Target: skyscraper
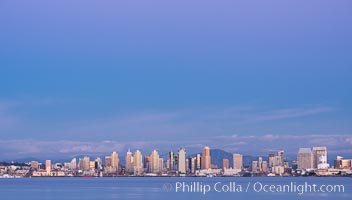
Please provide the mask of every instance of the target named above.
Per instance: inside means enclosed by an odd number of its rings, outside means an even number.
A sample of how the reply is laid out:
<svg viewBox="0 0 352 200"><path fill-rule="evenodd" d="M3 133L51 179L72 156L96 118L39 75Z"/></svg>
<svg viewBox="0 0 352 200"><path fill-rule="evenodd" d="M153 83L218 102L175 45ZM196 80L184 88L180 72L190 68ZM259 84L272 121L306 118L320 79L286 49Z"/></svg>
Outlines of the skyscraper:
<svg viewBox="0 0 352 200"><path fill-rule="evenodd" d="M260 157L258 159L258 171L262 172L260 171L262 171L262 167L263 159L264 158Z"/></svg>
<svg viewBox="0 0 352 200"><path fill-rule="evenodd" d="M269 166L271 169L274 165L274 163L275 155L271 153L271 155L270 153L268 157L269 159Z"/></svg>
<svg viewBox="0 0 352 200"><path fill-rule="evenodd" d="M142 154L139 150L135 150L137 151L135 152L133 157L134 159L133 166L134 164L134 175L139 176L143 174L143 167Z"/></svg>
<svg viewBox="0 0 352 200"><path fill-rule="evenodd" d="M189 161L188 160L189 165L188 169L189 167L189 172L193 174L195 173L196 167L196 163L197 157L193 157L188 159Z"/></svg>
<svg viewBox="0 0 352 200"><path fill-rule="evenodd" d="M277 161L278 160L279 161L278 165L281 166L285 165L284 164L284 151L278 151L277 155L278 157Z"/></svg>
<svg viewBox="0 0 352 200"><path fill-rule="evenodd" d="M86 156L82 159L81 164L81 165L80 169L84 171L89 171L90 169L90 157Z"/></svg>
<svg viewBox="0 0 352 200"><path fill-rule="evenodd" d="M211 162L210 149L207 145L206 147L204 147L202 155L202 167L200 168L205 169L210 169L211 167Z"/></svg>
<svg viewBox="0 0 352 200"><path fill-rule="evenodd" d="M251 168L252 172L257 172L258 170L258 161L252 161L252 163Z"/></svg>
<svg viewBox="0 0 352 200"><path fill-rule="evenodd" d="M125 165L127 174L128 173L132 173L134 172L133 161L133 156L131 151L130 150L129 148L128 151L126 154L126 163Z"/></svg>
<svg viewBox="0 0 352 200"><path fill-rule="evenodd" d="M171 171L175 170L175 159L174 158L175 156L173 151L170 151L169 154L169 166L168 167L169 171Z"/></svg>
<svg viewBox="0 0 352 200"><path fill-rule="evenodd" d="M75 158L73 158L70 163L70 166L71 170L75 170L77 167L77 159Z"/></svg>
<svg viewBox="0 0 352 200"><path fill-rule="evenodd" d="M329 167L329 164L327 162L327 148L325 147L313 147L313 168L318 169L325 169Z"/></svg>
<svg viewBox="0 0 352 200"><path fill-rule="evenodd" d="M201 159L201 155L199 154L197 154L196 159L196 168L194 169L199 170L201 169L201 163L202 163Z"/></svg>
<svg viewBox="0 0 352 200"><path fill-rule="evenodd" d="M164 159L163 158L159 158L159 171L163 171L164 169Z"/></svg>
<svg viewBox="0 0 352 200"><path fill-rule="evenodd" d="M46 171L48 174L51 173L51 160L46 160L46 166L45 164L46 168Z"/></svg>
<svg viewBox="0 0 352 200"><path fill-rule="evenodd" d="M243 156L240 154L233 154L233 169L240 170L242 170L243 164Z"/></svg>
<svg viewBox="0 0 352 200"><path fill-rule="evenodd" d="M119 160L117 152L112 152L111 157L111 165L112 171L110 171L114 173L119 171Z"/></svg>
<svg viewBox="0 0 352 200"><path fill-rule="evenodd" d="M186 152L184 148L181 148L178 152L178 169L179 173L185 174L186 172Z"/></svg>
<svg viewBox="0 0 352 200"><path fill-rule="evenodd" d="M153 173L159 173L160 168L159 163L160 165L159 159L159 155L157 151L155 150L153 150L150 156L151 160L150 167L150 172Z"/></svg>
<svg viewBox="0 0 352 200"><path fill-rule="evenodd" d="M223 159L222 162L222 168L223 170L228 169L229 169L229 160L227 159Z"/></svg>
<svg viewBox="0 0 352 200"><path fill-rule="evenodd" d="M313 167L313 154L311 148L300 148L297 155L297 165L298 169L309 169Z"/></svg>

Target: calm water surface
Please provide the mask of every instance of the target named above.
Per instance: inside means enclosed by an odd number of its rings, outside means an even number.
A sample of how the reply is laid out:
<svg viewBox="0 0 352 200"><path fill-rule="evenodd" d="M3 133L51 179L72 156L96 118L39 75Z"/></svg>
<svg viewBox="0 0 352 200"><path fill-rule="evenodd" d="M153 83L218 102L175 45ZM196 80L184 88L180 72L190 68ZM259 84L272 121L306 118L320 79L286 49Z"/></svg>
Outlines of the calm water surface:
<svg viewBox="0 0 352 200"><path fill-rule="evenodd" d="M193 199L278 199L286 199L284 200L303 199L311 200L318 199L352 199L352 178L331 177L327 178L311 177L232 177L226 178L222 177L214 178L188 178L146 177L119 177L117 178L42 178L4 179L0 179L0 199L9 200L16 200L20 199L33 200L43 200L82 199L86 200L97 199L102 200L125 199L182 199L186 198ZM317 192L308 192L300 195L295 192L255 192L253 187L256 182L257 189L260 189L260 185L285 185L291 184L291 182L296 185L308 183L308 184L327 185L344 185L344 191L327 193ZM201 191L197 192L191 191L191 187L194 182L199 185L198 189L209 186L210 191L205 194ZM228 191L229 187L236 191ZM214 187L217 182L216 189L221 191L216 191ZM177 192L176 187L180 187Z"/></svg>

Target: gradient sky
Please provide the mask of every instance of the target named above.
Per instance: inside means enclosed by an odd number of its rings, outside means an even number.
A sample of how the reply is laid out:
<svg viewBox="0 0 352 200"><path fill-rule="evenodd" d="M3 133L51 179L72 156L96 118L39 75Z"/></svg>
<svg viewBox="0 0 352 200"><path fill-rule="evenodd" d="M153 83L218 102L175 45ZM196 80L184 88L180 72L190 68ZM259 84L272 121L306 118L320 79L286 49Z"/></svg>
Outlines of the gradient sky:
<svg viewBox="0 0 352 200"><path fill-rule="evenodd" d="M323 0L295 1L270 0L266 1L164 1L160 0L142 1L116 1L64 0L58 1L36 0L32 1L2 0L0 4L0 158L18 158L32 156L72 155L79 154L106 153L114 150L123 151L130 147L148 151L156 147L160 150L176 149L181 146L198 151L205 145L246 154L264 154L281 149L293 154L301 147L319 145L328 146L331 153L352 156L352 20L352 1L327 1Z"/></svg>

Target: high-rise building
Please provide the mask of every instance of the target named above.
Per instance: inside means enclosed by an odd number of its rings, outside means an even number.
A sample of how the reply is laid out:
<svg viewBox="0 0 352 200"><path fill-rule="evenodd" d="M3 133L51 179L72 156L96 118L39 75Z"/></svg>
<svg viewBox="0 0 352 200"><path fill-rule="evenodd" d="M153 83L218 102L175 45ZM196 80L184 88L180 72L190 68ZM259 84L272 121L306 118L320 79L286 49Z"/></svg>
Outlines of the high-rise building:
<svg viewBox="0 0 352 200"><path fill-rule="evenodd" d="M258 170L258 161L252 161L252 165L251 166L252 172L257 172Z"/></svg>
<svg viewBox="0 0 352 200"><path fill-rule="evenodd" d="M80 169L84 171L89 171L90 169L90 157L86 156L82 159L82 160L81 164Z"/></svg>
<svg viewBox="0 0 352 200"><path fill-rule="evenodd" d="M211 167L211 162L210 149L207 145L206 147L204 147L202 155L202 167L200 168L205 169L210 169Z"/></svg>
<svg viewBox="0 0 352 200"><path fill-rule="evenodd" d="M242 170L243 164L243 156L240 154L233 154L233 169L240 170Z"/></svg>
<svg viewBox="0 0 352 200"><path fill-rule="evenodd" d="M269 166L271 169L274 165L275 154L274 156L274 154L269 154L268 159L269 157Z"/></svg>
<svg viewBox="0 0 352 200"><path fill-rule="evenodd" d="M164 169L164 159L163 158L159 158L159 171L163 171Z"/></svg>
<svg viewBox="0 0 352 200"><path fill-rule="evenodd" d="M184 148L181 148L178 152L178 172L184 174L186 173L186 152Z"/></svg>
<svg viewBox="0 0 352 200"><path fill-rule="evenodd" d="M284 151L278 151L277 155L278 157L277 161L278 160L279 161L278 166L283 166L284 162Z"/></svg>
<svg viewBox="0 0 352 200"><path fill-rule="evenodd" d="M70 163L70 169L72 170L76 170L77 166L77 159L75 158L73 158Z"/></svg>
<svg viewBox="0 0 352 200"><path fill-rule="evenodd" d="M266 161L262 161L261 167L262 171L262 172L267 173L269 171L268 168L268 162Z"/></svg>
<svg viewBox="0 0 352 200"><path fill-rule="evenodd" d="M96 169L102 170L103 166L102 168L103 163L102 159L99 157L98 156L95 160L95 169Z"/></svg>
<svg viewBox="0 0 352 200"><path fill-rule="evenodd" d="M168 170L170 171L174 171L175 169L175 156L173 151L170 151L169 154L169 163Z"/></svg>
<svg viewBox="0 0 352 200"><path fill-rule="evenodd" d="M201 159L201 155L199 154L197 154L196 159L196 168L194 169L199 170L201 169L201 163L202 163Z"/></svg>
<svg viewBox="0 0 352 200"><path fill-rule="evenodd" d="M327 162L327 148L325 147L313 147L313 168L318 169L326 169L330 166L329 165Z"/></svg>
<svg viewBox="0 0 352 200"><path fill-rule="evenodd" d="M125 165L127 174L128 173L132 173L134 172L133 161L133 156L131 151L130 150L129 148L128 151L126 154L126 163Z"/></svg>
<svg viewBox="0 0 352 200"><path fill-rule="evenodd" d="M144 162L143 166L144 166L146 172L151 172L151 156L150 155L146 155L145 157L144 155Z"/></svg>
<svg viewBox="0 0 352 200"><path fill-rule="evenodd" d="M113 166L112 165L112 161L111 156L105 156L105 164L106 168Z"/></svg>
<svg viewBox="0 0 352 200"><path fill-rule="evenodd" d="M45 167L46 165L46 171L48 174L51 173L51 166L52 168L51 164L51 160L46 160L45 164L46 163Z"/></svg>
<svg viewBox="0 0 352 200"><path fill-rule="evenodd" d="M157 151L155 150L153 150L150 156L151 160L149 161L151 161L150 166L150 172L153 173L159 173L160 168L159 163L160 165L159 160L159 155Z"/></svg>
<svg viewBox="0 0 352 200"><path fill-rule="evenodd" d="M258 169L260 172L263 171L262 168L263 159L264 158L260 157L258 159Z"/></svg>
<svg viewBox="0 0 352 200"><path fill-rule="evenodd" d="M116 152L112 152L111 157L111 165L112 171L111 171L112 173L119 172L119 160L118 153Z"/></svg>
<svg viewBox="0 0 352 200"><path fill-rule="evenodd" d="M300 148L297 155L297 168L300 169L309 169L313 168L313 154L311 148Z"/></svg>
<svg viewBox="0 0 352 200"><path fill-rule="evenodd" d="M133 162L134 168L134 175L139 176L141 176L143 173L143 167L142 154L139 150L135 150L137 151L134 154L133 158L134 158Z"/></svg>
<svg viewBox="0 0 352 200"><path fill-rule="evenodd" d="M229 169L229 160L227 159L223 159L222 162L222 168L223 170L228 169Z"/></svg>
<svg viewBox="0 0 352 200"><path fill-rule="evenodd" d="M188 160L189 165L188 169L189 167L189 172L192 174L194 174L196 169L196 163L197 157L193 157L188 159L189 161Z"/></svg>

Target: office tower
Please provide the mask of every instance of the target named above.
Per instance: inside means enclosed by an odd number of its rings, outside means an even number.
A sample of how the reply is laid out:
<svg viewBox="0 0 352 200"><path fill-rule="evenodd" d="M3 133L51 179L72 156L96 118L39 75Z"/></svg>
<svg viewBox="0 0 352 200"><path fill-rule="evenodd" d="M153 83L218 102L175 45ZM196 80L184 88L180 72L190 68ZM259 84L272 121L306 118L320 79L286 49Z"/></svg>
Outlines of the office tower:
<svg viewBox="0 0 352 200"><path fill-rule="evenodd" d="M77 166L77 159L75 158L73 158L70 163L70 169L72 170L76 170Z"/></svg>
<svg viewBox="0 0 352 200"><path fill-rule="evenodd" d="M211 167L211 163L210 148L206 146L207 147L204 147L202 155L202 164L201 168L204 169L210 169Z"/></svg>
<svg viewBox="0 0 352 200"><path fill-rule="evenodd" d="M242 170L243 164L243 156L240 154L233 154L233 169L240 170Z"/></svg>
<svg viewBox="0 0 352 200"><path fill-rule="evenodd" d="M159 171L163 171L164 169L164 159L163 158L159 158Z"/></svg>
<svg viewBox="0 0 352 200"><path fill-rule="evenodd" d="M279 151L277 154L278 158L279 159L277 159L279 163L276 165L281 166L283 166L284 162L284 151Z"/></svg>
<svg viewBox="0 0 352 200"><path fill-rule="evenodd" d="M268 162L266 161L262 161L261 167L262 171L262 172L267 173L269 171L268 168Z"/></svg>
<svg viewBox="0 0 352 200"><path fill-rule="evenodd" d="M102 168L103 163L102 159L99 157L98 156L95 160L95 169L97 169L101 170L103 167Z"/></svg>
<svg viewBox="0 0 352 200"><path fill-rule="evenodd" d="M51 166L52 168L51 164L51 160L46 160L46 166L45 164L46 168L46 171L47 173L51 173Z"/></svg>
<svg viewBox="0 0 352 200"><path fill-rule="evenodd" d="M271 169L274 165L275 154L274 156L274 154L269 154L268 159L269 157L269 166Z"/></svg>
<svg viewBox="0 0 352 200"><path fill-rule="evenodd" d="M174 152L172 151L170 151L169 154L169 166L168 167L169 171L172 171L176 169L174 167L175 163L174 156Z"/></svg>
<svg viewBox="0 0 352 200"><path fill-rule="evenodd" d="M107 168L111 168L112 165L112 161L111 156L105 156L105 167Z"/></svg>
<svg viewBox="0 0 352 200"><path fill-rule="evenodd" d="M157 151L155 150L153 150L150 156L150 172L153 173L158 173L160 169L159 162L159 155Z"/></svg>
<svg viewBox="0 0 352 200"><path fill-rule="evenodd" d="M184 174L186 173L186 152L184 148L181 148L178 152L178 172Z"/></svg>
<svg viewBox="0 0 352 200"><path fill-rule="evenodd" d="M143 167L142 154L139 150L135 150L137 151L135 152L133 157L134 159L133 166L134 164L134 175L139 176L143 174Z"/></svg>
<svg viewBox="0 0 352 200"><path fill-rule="evenodd" d="M126 154L126 163L125 165L127 174L128 173L133 173L134 169L133 164L133 156L131 151L130 150L129 148Z"/></svg>
<svg viewBox="0 0 352 200"><path fill-rule="evenodd" d="M179 160L178 154L174 155L174 168L176 172L178 170Z"/></svg>
<svg viewBox="0 0 352 200"><path fill-rule="evenodd" d="M111 170L112 173L119 172L119 158L117 152L112 152L111 157L111 166L112 170L111 168L112 172Z"/></svg>
<svg viewBox="0 0 352 200"><path fill-rule="evenodd" d="M313 147L313 168L318 169L325 169L329 167L329 164L327 162L327 148L325 147Z"/></svg>
<svg viewBox="0 0 352 200"><path fill-rule="evenodd" d="M82 159L82 160L80 169L84 171L88 171L90 168L90 157L86 156Z"/></svg>
<svg viewBox="0 0 352 200"><path fill-rule="evenodd" d="M190 157L192 158L188 158L188 168L190 173L193 174L195 173L196 167L196 162L197 158L195 157Z"/></svg>
<svg viewBox="0 0 352 200"><path fill-rule="evenodd" d="M258 171L260 171L261 173L262 169L262 165L263 161L262 157L259 157L258 160Z"/></svg>
<svg viewBox="0 0 352 200"><path fill-rule="evenodd" d="M300 169L311 169L313 166L313 154L311 148L300 148L297 155L297 168Z"/></svg>
<svg viewBox="0 0 352 200"><path fill-rule="evenodd" d="M251 166L252 172L257 172L258 170L258 161L252 161L252 165Z"/></svg>
<svg viewBox="0 0 352 200"><path fill-rule="evenodd" d="M223 170L228 169L229 169L229 160L227 159L223 159L222 162L222 168Z"/></svg>
<svg viewBox="0 0 352 200"><path fill-rule="evenodd" d="M77 166L78 171L79 170L81 170L82 162L83 162L81 158L79 158Z"/></svg>
<svg viewBox="0 0 352 200"><path fill-rule="evenodd" d="M144 155L144 164L143 165L146 171L147 172L151 172L151 156L150 155L146 155L145 157Z"/></svg>
<svg viewBox="0 0 352 200"><path fill-rule="evenodd" d="M201 162L202 164L201 155L199 154L197 154L196 159L196 170L200 170L201 168Z"/></svg>

